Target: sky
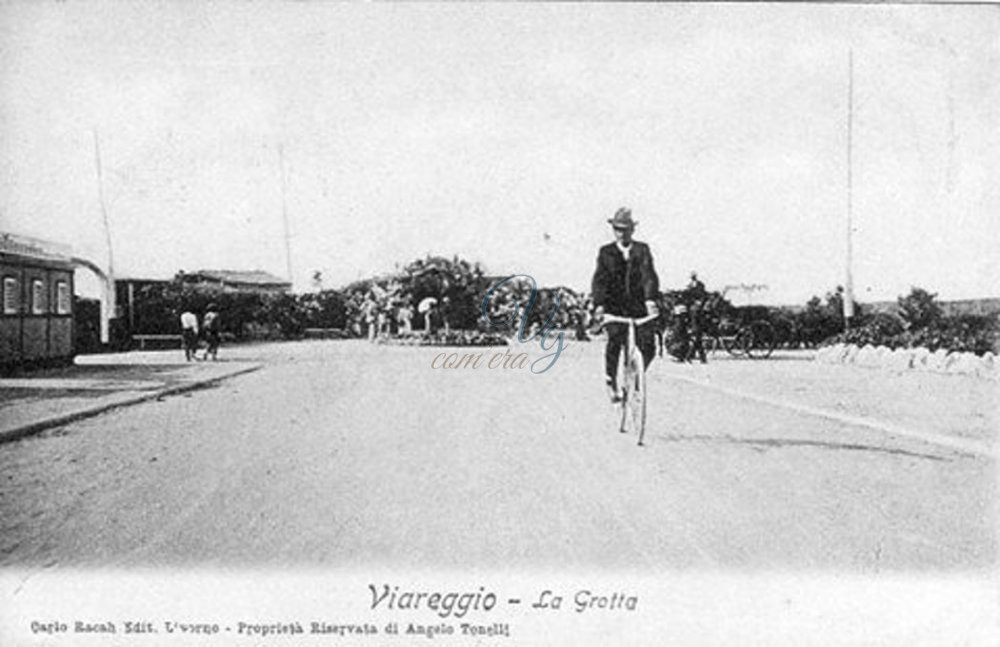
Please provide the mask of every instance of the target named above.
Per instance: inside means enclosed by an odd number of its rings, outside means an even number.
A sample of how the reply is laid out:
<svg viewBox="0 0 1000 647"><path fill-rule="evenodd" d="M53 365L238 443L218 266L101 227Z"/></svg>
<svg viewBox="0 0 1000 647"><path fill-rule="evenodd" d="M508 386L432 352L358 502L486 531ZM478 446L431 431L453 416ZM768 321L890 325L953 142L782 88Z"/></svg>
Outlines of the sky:
<svg viewBox="0 0 1000 647"><path fill-rule="evenodd" d="M859 302L893 299L919 285L946 299L1000 297L1000 7L959 5L553 4L188 3L0 2L0 230L71 244L77 253L107 266L106 211L115 276L164 279L183 269L261 269L292 278L296 290L308 290L318 270L327 289L390 270L428 254L460 255L497 275L527 273L543 285L588 290L598 247L612 240L607 220L622 205L639 221L635 237L651 245L663 288L680 288L694 269L710 289L753 284L767 289L729 293L759 303L796 304L845 282L848 204L852 218L854 291Z"/></svg>

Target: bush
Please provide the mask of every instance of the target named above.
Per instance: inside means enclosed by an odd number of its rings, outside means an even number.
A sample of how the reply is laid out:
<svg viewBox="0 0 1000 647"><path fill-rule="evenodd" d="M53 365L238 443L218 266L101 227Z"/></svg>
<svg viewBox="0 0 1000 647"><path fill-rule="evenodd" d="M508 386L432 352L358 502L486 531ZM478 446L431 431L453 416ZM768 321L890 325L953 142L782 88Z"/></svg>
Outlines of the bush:
<svg viewBox="0 0 1000 647"><path fill-rule="evenodd" d="M910 293L897 299L899 314L907 329L911 330L931 327L938 323L942 315L941 307L936 303L936 294L932 294L925 290L917 287L912 287Z"/></svg>
<svg viewBox="0 0 1000 647"><path fill-rule="evenodd" d="M915 286L909 294L898 298L898 314L884 313L861 317L858 325L848 331L827 338L824 343L850 343L862 346L867 344L897 348L908 348L923 347L931 351L942 350L980 354L1000 351L1000 315L945 315L935 300L937 296Z"/></svg>
<svg viewBox="0 0 1000 647"><path fill-rule="evenodd" d="M844 304L844 290L842 286L837 286L832 292L828 292L825 296L825 304L817 295L808 301L804 310L798 313L794 318L793 327L795 334L795 340L798 345L814 347L824 343L832 343L844 330L843 308ZM864 321L864 313L860 305L855 302L854 307L856 327Z"/></svg>
<svg viewBox="0 0 1000 647"><path fill-rule="evenodd" d="M839 334L828 340L827 343L843 343L854 344L858 346L871 345L876 346L885 345L894 347L891 340L904 332L904 323L898 316L887 313L876 313L863 317L857 324L847 331Z"/></svg>
<svg viewBox="0 0 1000 647"><path fill-rule="evenodd" d="M305 328L321 328L328 329L333 328L342 329L347 327L348 319L348 297L343 293L333 290L325 290L320 292L301 294L299 298L305 322Z"/></svg>
<svg viewBox="0 0 1000 647"><path fill-rule="evenodd" d="M981 355L987 352L997 353L1000 349L1000 320L997 315L988 316L976 315L941 316L933 326L905 331L888 340L887 345L906 348L917 347L925 347L932 351L940 349L959 352L969 352Z"/></svg>
<svg viewBox="0 0 1000 647"><path fill-rule="evenodd" d="M297 339L302 337L307 326L308 307L303 297L285 293L264 296L260 316L261 322L278 332L280 337L287 339Z"/></svg>
<svg viewBox="0 0 1000 647"><path fill-rule="evenodd" d="M1000 316L996 315L988 316L967 314L954 316L944 317L939 325L945 343L950 350L962 352L970 352L981 355L987 352L997 353L1000 349Z"/></svg>

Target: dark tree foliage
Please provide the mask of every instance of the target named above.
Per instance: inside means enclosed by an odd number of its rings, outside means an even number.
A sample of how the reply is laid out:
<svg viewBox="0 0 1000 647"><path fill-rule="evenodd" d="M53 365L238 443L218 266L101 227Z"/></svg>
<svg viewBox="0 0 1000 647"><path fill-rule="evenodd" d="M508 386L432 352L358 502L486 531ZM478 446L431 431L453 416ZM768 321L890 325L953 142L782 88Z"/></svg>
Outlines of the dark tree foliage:
<svg viewBox="0 0 1000 647"><path fill-rule="evenodd" d="M432 314L432 327L451 340L489 340L484 335L516 335L531 297L532 283L526 276L508 280L492 294L486 308L492 322L508 321L516 308L519 316L503 326L492 327L482 318L483 297L505 276L486 276L481 265L457 257L429 256L411 262L395 273L358 280L339 290L323 290L300 294L225 291L216 286L192 284L180 280L143 286L136 291L132 315L131 330L121 332L125 340L130 333L179 334L179 316L187 308L201 316L212 302L221 314L222 332L236 338L300 338L309 329L331 329L346 334L365 335L376 316L386 324L391 335L403 334L407 311L414 330L422 330L425 318L415 311L420 302L430 296L438 302ZM1000 351L1000 326L997 315L946 315L936 301L936 295L918 287L899 299L896 313L868 313L856 304L851 328L844 332L843 288L838 286L822 299L816 295L800 309L757 306L735 307L723 293L708 291L693 303L687 290L664 291L659 297L660 327L668 347L678 336L678 325L691 326L695 316L703 334L729 336L752 321L764 320L772 324L779 344L789 347L814 347L822 343L843 342L901 347L919 346L980 353ZM587 340L593 319L593 305L587 296L565 287L536 287L535 300L525 320L525 335L532 336L548 324L580 339ZM81 347L91 341L81 330Z"/></svg>
<svg viewBox="0 0 1000 647"><path fill-rule="evenodd" d="M893 313L877 313L860 317L856 326L847 332L827 337L826 344L839 342L899 348L923 347L933 351L940 349L981 354L988 352L1000 353L1000 315L978 315L968 314L946 315L936 300L936 295L915 286L909 294L897 299L897 311Z"/></svg>
<svg viewBox="0 0 1000 647"><path fill-rule="evenodd" d="M936 300L936 295L918 287L912 287L911 292L905 296L901 296L897 299L899 314L907 329L917 329L930 327L938 323L942 316L942 311Z"/></svg>

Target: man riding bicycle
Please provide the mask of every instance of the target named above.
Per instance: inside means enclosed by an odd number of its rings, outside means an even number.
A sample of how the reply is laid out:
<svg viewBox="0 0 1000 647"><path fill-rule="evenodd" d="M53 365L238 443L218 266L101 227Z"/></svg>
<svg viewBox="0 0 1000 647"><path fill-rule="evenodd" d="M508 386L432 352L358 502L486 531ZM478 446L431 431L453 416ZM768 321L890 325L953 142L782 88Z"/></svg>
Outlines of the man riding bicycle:
<svg viewBox="0 0 1000 647"><path fill-rule="evenodd" d="M614 230L615 242L604 245L599 250L597 264L592 283L592 298L595 305L595 318L601 320L605 313L626 317L639 318L660 313L656 301L659 295L659 283L649 245L632 239L637 222L633 221L631 211L623 206L608 221ZM616 379L619 358L628 334L628 325L620 323L608 323L606 327L608 338L605 354L606 385L613 403L621 400ZM644 368L648 368L655 354L655 343L654 332L649 325L637 330L636 343L644 358Z"/></svg>

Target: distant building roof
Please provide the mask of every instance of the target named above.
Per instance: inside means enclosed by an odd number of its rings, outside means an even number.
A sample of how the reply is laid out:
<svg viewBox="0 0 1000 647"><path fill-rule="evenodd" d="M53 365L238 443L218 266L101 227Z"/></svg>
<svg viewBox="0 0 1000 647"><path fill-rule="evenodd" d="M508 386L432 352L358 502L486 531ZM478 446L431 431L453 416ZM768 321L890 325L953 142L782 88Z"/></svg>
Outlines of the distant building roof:
<svg viewBox="0 0 1000 647"><path fill-rule="evenodd" d="M0 253L7 255L22 257L67 265L75 265L72 255L72 251L69 246L26 236L22 236L9 233L0 233Z"/></svg>
<svg viewBox="0 0 1000 647"><path fill-rule="evenodd" d="M230 270L199 270L197 271L184 273L185 279L189 279L215 281L227 284L254 285L261 286L290 287L292 282L261 270L244 271Z"/></svg>
<svg viewBox="0 0 1000 647"><path fill-rule="evenodd" d="M132 275L126 275L118 274L115 278L117 283L122 283L126 282L133 283L168 283L172 281L174 277L156 277Z"/></svg>
<svg viewBox="0 0 1000 647"><path fill-rule="evenodd" d="M195 272L180 272L176 277L182 281L193 283L213 283L226 288L241 290L246 289L276 291L282 292L291 290L292 282L262 270L199 270Z"/></svg>
<svg viewBox="0 0 1000 647"><path fill-rule="evenodd" d="M238 285L277 288L291 288L291 282L261 270L244 271L236 270L199 270L189 272L181 271L173 275L164 277L157 277L137 275L127 276L119 275L116 279L120 282L145 283L168 283L178 279L189 282L209 282L227 285Z"/></svg>

